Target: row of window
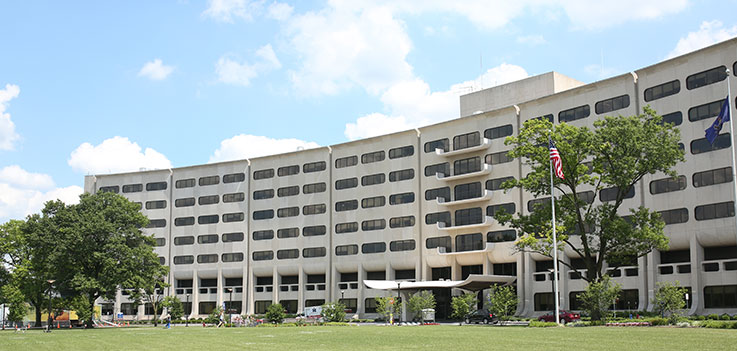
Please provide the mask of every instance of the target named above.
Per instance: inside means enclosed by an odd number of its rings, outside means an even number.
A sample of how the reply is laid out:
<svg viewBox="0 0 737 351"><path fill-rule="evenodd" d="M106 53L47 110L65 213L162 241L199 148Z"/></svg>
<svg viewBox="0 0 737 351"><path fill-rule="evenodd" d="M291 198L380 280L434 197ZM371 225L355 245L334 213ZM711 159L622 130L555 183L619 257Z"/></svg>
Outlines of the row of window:
<svg viewBox="0 0 737 351"><path fill-rule="evenodd" d="M302 165L302 172L307 173L320 172L326 170L326 161L318 161L316 162L306 163ZM291 165L277 168L276 174L280 177L295 175L300 173L300 165ZM253 171L253 176L254 180L259 180L264 179L273 178L275 174L274 169L264 169L260 170Z"/></svg>
<svg viewBox="0 0 737 351"><path fill-rule="evenodd" d="M226 223L233 222L240 222L244 220L245 216L243 212L236 212L232 213L228 213L222 214L222 222ZM216 224L221 220L221 216L217 215L203 215L197 217L197 223L202 225L207 224ZM190 226L195 224L195 217L191 216L186 217L181 217L175 218L174 223L175 226ZM148 228L155 228L166 225L165 219L156 219L154 220L150 220Z"/></svg>
<svg viewBox="0 0 737 351"><path fill-rule="evenodd" d="M143 192L143 184L127 184L122 186L122 193L128 193ZM152 182L146 184L146 191L150 191L167 190L167 182ZM99 188L99 192L107 192L120 193L120 186L115 185L113 186L104 186Z"/></svg>
<svg viewBox="0 0 737 351"><path fill-rule="evenodd" d="M471 132L459 135L458 135L453 138L453 149L456 150L477 146L481 144L481 136L479 132ZM485 139L496 139L505 137L513 134L513 126L510 124L486 129L483 134ZM424 152L427 153L435 152L436 149L440 149L444 152L448 152L450 147L450 142L448 138L444 138L427 142L424 145Z"/></svg>
<svg viewBox="0 0 737 351"><path fill-rule="evenodd" d="M302 249L302 258L308 258L325 257L327 253L326 247L311 247ZM282 250L277 250L277 259L294 259L299 258L299 249L284 249ZM274 257L274 253L271 249L267 251L254 251L252 254L252 259L255 261L272 260Z"/></svg>
<svg viewBox="0 0 737 351"><path fill-rule="evenodd" d="M225 253L221 254L220 258L222 262L226 263L231 262L240 262L244 260L244 254L239 252L235 253ZM202 254L197 256L197 263L199 264L218 263L218 254ZM195 259L194 255L183 255L179 256L173 256L173 263L176 265L182 265L193 264Z"/></svg>
<svg viewBox="0 0 737 351"><path fill-rule="evenodd" d="M414 155L414 146L408 145L409 146L398 147L389 150L389 158L392 159L407 157ZM382 150L377 151L361 154L361 163L366 164L383 161L387 154ZM358 157L354 155L355 156L348 156L335 159L335 168L344 168L354 166L358 164Z"/></svg>

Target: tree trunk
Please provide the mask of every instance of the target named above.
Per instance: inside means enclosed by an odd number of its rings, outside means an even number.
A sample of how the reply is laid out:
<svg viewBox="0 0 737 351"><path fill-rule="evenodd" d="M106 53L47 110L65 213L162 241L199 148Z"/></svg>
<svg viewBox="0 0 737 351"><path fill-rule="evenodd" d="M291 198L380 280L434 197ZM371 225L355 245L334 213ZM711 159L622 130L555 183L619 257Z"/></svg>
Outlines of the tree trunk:
<svg viewBox="0 0 737 351"><path fill-rule="evenodd" d="M94 328L94 322L93 320L95 315L94 306L94 299L92 299L89 307L91 311L90 318L87 318L89 319L85 321L85 327L86 329L90 329ZM89 296L88 299L89 300L90 300Z"/></svg>
<svg viewBox="0 0 737 351"><path fill-rule="evenodd" d="M41 314L41 307L37 304L35 304L31 303L34 305L35 309L35 327L42 327Z"/></svg>

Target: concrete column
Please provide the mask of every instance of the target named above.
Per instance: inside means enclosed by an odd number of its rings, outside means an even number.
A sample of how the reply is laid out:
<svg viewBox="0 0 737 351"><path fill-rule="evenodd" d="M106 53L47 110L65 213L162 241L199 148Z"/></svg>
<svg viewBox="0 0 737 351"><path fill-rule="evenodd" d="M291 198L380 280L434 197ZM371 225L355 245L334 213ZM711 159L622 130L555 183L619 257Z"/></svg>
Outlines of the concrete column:
<svg viewBox="0 0 737 351"><path fill-rule="evenodd" d="M248 298L247 311L250 314L255 314L255 278L252 270L249 265L247 272L247 277L246 275L247 280L246 287L248 289L247 300Z"/></svg>
<svg viewBox="0 0 737 351"><path fill-rule="evenodd" d="M196 316L199 315L199 280L198 275L196 270L194 270L192 276L192 282L193 280L192 289L192 315Z"/></svg>
<svg viewBox="0 0 737 351"><path fill-rule="evenodd" d="M222 307L225 300L223 294L224 287L224 283L222 273L222 268L218 266L217 277L217 296L216 298L218 307Z"/></svg>
<svg viewBox="0 0 737 351"><path fill-rule="evenodd" d="M304 266L300 265L298 275L298 283L299 289L298 294L298 298L297 313L304 311L305 306L304 302L305 298L306 280L306 276L304 273L303 267Z"/></svg>
<svg viewBox="0 0 737 351"><path fill-rule="evenodd" d="M691 236L690 247L691 273L691 299L692 306L688 313L689 314L700 314L704 312L703 286L703 282L700 278L701 267L701 263L704 259L702 246L699 244L695 235Z"/></svg>
<svg viewBox="0 0 737 351"><path fill-rule="evenodd" d="M360 315L364 313L364 305L363 301L364 291L365 287L363 285L363 281L366 275L365 270L361 265L359 265L357 275L358 282L358 287L356 295L357 302L356 306L356 310L354 312ZM348 316L349 318L352 316Z"/></svg>
<svg viewBox="0 0 737 351"><path fill-rule="evenodd" d="M247 290L249 286L247 282L248 280L248 271L247 266L243 266L242 277L242 286L241 303L242 301L240 314L246 314L250 311L246 308L249 306L248 303L248 290Z"/></svg>
<svg viewBox="0 0 737 351"><path fill-rule="evenodd" d="M278 303L279 299L279 280L280 280L277 268L278 267L274 266L272 272L272 304L274 303Z"/></svg>

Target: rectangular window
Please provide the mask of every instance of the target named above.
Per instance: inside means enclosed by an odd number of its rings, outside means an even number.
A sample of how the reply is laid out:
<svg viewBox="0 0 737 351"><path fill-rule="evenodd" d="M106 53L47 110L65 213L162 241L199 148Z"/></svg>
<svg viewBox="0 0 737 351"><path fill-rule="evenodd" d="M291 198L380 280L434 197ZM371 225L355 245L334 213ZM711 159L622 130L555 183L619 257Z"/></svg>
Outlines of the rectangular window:
<svg viewBox="0 0 737 351"><path fill-rule="evenodd" d="M629 107L630 103L629 95L624 95L600 101L595 104L595 110L597 114L602 114L610 112Z"/></svg>
<svg viewBox="0 0 737 351"><path fill-rule="evenodd" d="M410 192L406 193L394 194L390 195L390 205L397 205L402 204L413 203L415 199L415 197L414 193Z"/></svg>
<svg viewBox="0 0 737 351"><path fill-rule="evenodd" d="M706 220L713 219L730 217L734 217L734 201L730 201L726 202L716 203L696 206L694 210L696 220Z"/></svg>
<svg viewBox="0 0 737 351"><path fill-rule="evenodd" d="M224 233L222 236L222 242L240 242L244 240L244 233L242 232L236 232L232 233ZM273 233L272 231L272 235L273 237Z"/></svg>
<svg viewBox="0 0 737 351"><path fill-rule="evenodd" d="M487 129L484 132L484 137L491 140L494 139L503 138L509 136L513 134L513 126L510 124L501 126Z"/></svg>
<svg viewBox="0 0 737 351"><path fill-rule="evenodd" d="M195 240L193 236L180 236L174 238L174 245L176 246L193 245Z"/></svg>
<svg viewBox="0 0 737 351"><path fill-rule="evenodd" d="M451 225L451 219L450 212L446 211L445 212L429 213L425 216L425 222L428 226L429 225L435 224L440 222L445 224L446 227Z"/></svg>
<svg viewBox="0 0 737 351"><path fill-rule="evenodd" d="M244 221L244 217L245 217L243 212L237 212L235 213L226 213L222 215L222 220L224 223L235 222L240 222Z"/></svg>
<svg viewBox="0 0 737 351"><path fill-rule="evenodd" d="M682 190L686 188L686 177L682 175L674 178L672 177L656 180L650 181L650 192L652 195Z"/></svg>
<svg viewBox="0 0 737 351"><path fill-rule="evenodd" d="M298 237L299 235L299 228L293 227L291 228L286 228L278 229L277 232L277 236L279 239L290 238Z"/></svg>
<svg viewBox="0 0 737 351"><path fill-rule="evenodd" d="M644 98L646 102L655 100L672 95L676 94L680 92L680 81L676 79L672 81L655 86L645 89L644 94Z"/></svg>
<svg viewBox="0 0 737 351"><path fill-rule="evenodd" d="M221 258L222 262L239 262L243 261L244 257L244 253L222 253Z"/></svg>
<svg viewBox="0 0 737 351"><path fill-rule="evenodd" d="M376 196L378 197L363 198L361 202L361 207L365 209L368 208L381 207L385 205L386 199L384 196Z"/></svg>
<svg viewBox="0 0 737 351"><path fill-rule="evenodd" d="M234 173L232 174L227 174L223 176L223 183L230 183L241 182L245 181L245 174L243 173Z"/></svg>
<svg viewBox="0 0 737 351"><path fill-rule="evenodd" d="M704 308L737 308L737 285L723 285L721 286L708 286L704 287Z"/></svg>
<svg viewBox="0 0 737 351"><path fill-rule="evenodd" d="M692 154L698 154L728 148L731 146L731 136L728 132L718 135L713 145L705 138L696 139L692 141L690 146Z"/></svg>
<svg viewBox="0 0 737 351"><path fill-rule="evenodd" d="M322 182L324 183L317 183L305 184L303 187L303 193L306 194L317 193L321 193L326 191L326 183Z"/></svg>
<svg viewBox="0 0 737 351"><path fill-rule="evenodd" d="M455 211L455 225L458 226L478 224L483 222L483 210L479 207L477 208L461 209Z"/></svg>
<svg viewBox="0 0 737 351"><path fill-rule="evenodd" d="M548 198L542 198L530 200L527 203L527 208L528 212L533 212L536 210L545 208L549 207L551 203L550 198L551 197L546 197Z"/></svg>
<svg viewBox="0 0 737 351"><path fill-rule="evenodd" d="M279 167L277 173L279 177L288 176L299 174L301 168L297 165L290 165L292 166Z"/></svg>
<svg viewBox="0 0 737 351"><path fill-rule="evenodd" d="M449 141L448 137L443 139L435 140L434 141L426 142L424 145L424 152L427 153L434 153L436 149L440 149L444 152L448 152L449 150Z"/></svg>
<svg viewBox="0 0 737 351"><path fill-rule="evenodd" d="M317 162L307 163L303 164L303 173L310 173L324 171L326 168L326 162L324 161L319 161Z"/></svg>
<svg viewBox="0 0 737 351"><path fill-rule="evenodd" d="M218 204L219 202L219 196L217 195L210 195L206 196L202 196L198 198L198 203L199 205L203 205Z"/></svg>
<svg viewBox="0 0 737 351"><path fill-rule="evenodd" d="M501 152L493 153L485 155L485 163L490 165L501 164L511 162L515 159L508 155L508 151L503 151Z"/></svg>
<svg viewBox="0 0 737 351"><path fill-rule="evenodd" d="M174 226L187 226L194 225L194 217L178 217L180 218L175 218L174 224L176 225Z"/></svg>
<svg viewBox="0 0 737 351"><path fill-rule="evenodd" d="M662 219L666 225L673 224L684 223L688 221L688 211L685 207L680 209L676 209L663 211L659 211Z"/></svg>
<svg viewBox="0 0 737 351"><path fill-rule="evenodd" d="M535 293L534 296L534 311L553 311L555 308L555 300L552 293Z"/></svg>
<svg viewBox="0 0 737 351"><path fill-rule="evenodd" d="M207 234L205 235L198 235L197 240L198 244L208 244L217 243L219 239L218 235L216 234Z"/></svg>
<svg viewBox="0 0 737 351"><path fill-rule="evenodd" d="M272 260L274 256L273 251L268 250L270 251L254 251L252 254L252 259L255 261L268 260Z"/></svg>
<svg viewBox="0 0 737 351"><path fill-rule="evenodd" d="M456 175L460 175L475 172L481 171L481 158L477 156L473 157L454 161L454 165L453 174Z"/></svg>
<svg viewBox="0 0 737 351"><path fill-rule="evenodd" d="M194 262L194 256L192 255L185 255L183 256L175 256L173 259L174 264L176 265L193 264Z"/></svg>
<svg viewBox="0 0 737 351"><path fill-rule="evenodd" d="M516 262L513 262L509 263L494 263L493 266L493 274L495 275L510 276L516 276L517 274L517 266Z"/></svg>
<svg viewBox="0 0 737 351"><path fill-rule="evenodd" d="M620 191L618 187L613 187L609 188L601 189L599 196L600 201L604 202L616 200L618 196ZM634 187L630 187L628 191L622 196L622 199L627 199L635 197L635 191ZM685 177L684 180L685 183Z"/></svg>
<svg viewBox="0 0 737 351"><path fill-rule="evenodd" d="M681 125L683 120L683 116L682 112L678 111L672 113L666 114L662 116L662 122L671 124L675 126L677 126Z"/></svg>
<svg viewBox="0 0 737 351"><path fill-rule="evenodd" d="M484 246L483 238L481 233L475 233L471 234L465 234L456 236L456 252L472 251L479 250L483 250Z"/></svg>
<svg viewBox="0 0 737 351"><path fill-rule="evenodd" d="M448 176L450 173L450 166L448 162L437 164L427 166L425 167L424 172L425 176L434 176L438 173L442 174L444 176Z"/></svg>
<svg viewBox="0 0 737 351"><path fill-rule="evenodd" d="M354 166L358 163L358 157L354 155L355 156L350 156L336 159L335 162L335 167L338 168L342 168Z"/></svg>
<svg viewBox="0 0 737 351"><path fill-rule="evenodd" d="M426 240L426 249L434 249L439 247L444 248L446 253L452 252L451 247L451 236L444 236L442 237L431 237Z"/></svg>
<svg viewBox="0 0 737 351"><path fill-rule="evenodd" d="M219 222L219 216L217 215L204 215L198 217L198 224L202 225L205 224L214 224Z"/></svg>
<svg viewBox="0 0 737 351"><path fill-rule="evenodd" d="M500 178L490 179L486 181L485 186L486 190L494 191L495 190L500 190L504 188L502 186L505 182L516 179L512 176L507 176L509 177L504 177Z"/></svg>
<svg viewBox="0 0 737 351"><path fill-rule="evenodd" d="M299 214L299 207L294 206L296 207L293 207L281 208L277 210L277 216L280 218L284 218L298 216Z"/></svg>
<svg viewBox="0 0 737 351"><path fill-rule="evenodd" d="M408 240L403 240L391 241L390 244L390 251L394 252L401 251L411 251L415 250L416 245L415 240L411 239L406 239Z"/></svg>
<svg viewBox="0 0 737 351"><path fill-rule="evenodd" d="M324 204L312 204L314 205L309 205L303 206L303 215L313 215L322 214L326 212L326 205Z"/></svg>
<svg viewBox="0 0 737 351"><path fill-rule="evenodd" d="M514 214L516 210L516 206L515 203L506 203L504 204L503 204L487 206L486 210L487 216L494 217L496 213L497 213L503 210L505 213L510 214Z"/></svg>
<svg viewBox="0 0 737 351"><path fill-rule="evenodd" d="M366 164L371 163L382 161L385 159L385 153L382 149L382 151L378 151L369 153L366 153L361 156L361 160L362 164Z"/></svg>
<svg viewBox="0 0 737 351"><path fill-rule="evenodd" d="M545 115L536 117L531 119L532 120L546 120L550 122L551 124L554 123L554 118L553 114L547 114Z"/></svg>
<svg viewBox="0 0 737 351"><path fill-rule="evenodd" d="M216 175L214 176L200 177L198 181L199 185L202 186L206 186L219 184L220 180L219 176Z"/></svg>
<svg viewBox="0 0 737 351"><path fill-rule="evenodd" d="M147 201L145 205L145 206L147 210L156 209L162 209L166 208L167 204L165 200L160 200L156 201Z"/></svg>
<svg viewBox="0 0 737 351"><path fill-rule="evenodd" d="M351 222L347 223L340 223L336 224L335 228L336 234L348 233L357 232L358 230L358 223L356 222Z"/></svg>
<svg viewBox="0 0 737 351"><path fill-rule="evenodd" d="M299 195L299 186L289 186L287 187L283 187L278 189L276 194L280 197L285 197Z"/></svg>
<svg viewBox="0 0 737 351"><path fill-rule="evenodd" d="M263 240L269 240L274 238L274 231L272 230L261 230L259 231L253 231L252 236L254 241Z"/></svg>
<svg viewBox="0 0 737 351"><path fill-rule="evenodd" d="M515 241L517 237L517 232L513 229L507 229L509 230L493 231L487 233L487 242L504 242Z"/></svg>
<svg viewBox="0 0 737 351"><path fill-rule="evenodd" d="M155 242L154 246L157 247L161 247L166 245L166 239L164 238L155 238Z"/></svg>
<svg viewBox="0 0 737 351"><path fill-rule="evenodd" d="M141 184L128 184L122 186L122 192L124 193L128 193L141 192L143 189L143 185Z"/></svg>
<svg viewBox="0 0 737 351"><path fill-rule="evenodd" d="M146 228L161 228L166 226L166 220L164 219L153 219L149 220L149 223Z"/></svg>
<svg viewBox="0 0 737 351"><path fill-rule="evenodd" d="M241 202L245 200L245 194L241 192L237 193L232 193L224 194L222 199L223 203L226 203Z"/></svg>
<svg viewBox="0 0 737 351"><path fill-rule="evenodd" d="M357 187L358 183L358 179L356 178L348 178L346 179L342 179L336 180L335 185L336 190L340 190L345 189Z"/></svg>
<svg viewBox="0 0 737 351"><path fill-rule="evenodd" d="M403 216L401 217L395 217L390 219L390 228L396 228L411 227L415 225L415 217L413 216Z"/></svg>
<svg viewBox="0 0 737 351"><path fill-rule="evenodd" d="M277 259L295 259L299 258L299 250L297 249L287 249L283 250L278 250L277 253Z"/></svg>
<svg viewBox="0 0 737 351"><path fill-rule="evenodd" d="M363 186L367 186L381 184L385 182L385 174L383 173L377 173L379 174L375 174L364 176L361 179L361 185Z"/></svg>
<svg viewBox="0 0 737 351"><path fill-rule="evenodd" d="M166 190L167 188L167 183L165 182L154 182L150 183L147 183L146 185L146 189L147 191L151 191Z"/></svg>
<svg viewBox="0 0 737 351"><path fill-rule="evenodd" d="M195 198L191 197L192 198L186 198L176 199L175 202L175 207L185 207L194 206L195 202Z"/></svg>
<svg viewBox="0 0 737 351"><path fill-rule="evenodd" d="M412 179L414 178L414 169L405 169L403 170L393 171L389 173L389 181L391 182L395 182Z"/></svg>
<svg viewBox="0 0 737 351"><path fill-rule="evenodd" d="M105 186L99 188L98 191L102 193L106 192L119 193L120 189L119 186Z"/></svg>
<svg viewBox="0 0 737 351"><path fill-rule="evenodd" d="M266 210L254 211L252 215L254 220L258 220L271 219L274 217L274 213L273 209L268 209L270 210Z"/></svg>
<svg viewBox="0 0 737 351"><path fill-rule="evenodd" d="M589 117L590 113L590 108L588 104L559 112L559 122L568 122Z"/></svg>
<svg viewBox="0 0 737 351"><path fill-rule="evenodd" d="M453 146L454 150L458 150L472 147L480 145L481 141L479 132L465 133L467 134L458 135L453 138Z"/></svg>
<svg viewBox="0 0 737 351"><path fill-rule="evenodd" d="M352 244L350 245L340 245L335 247L335 252L336 256L340 256L355 255L358 253L358 245Z"/></svg>
<svg viewBox="0 0 737 351"><path fill-rule="evenodd" d="M322 225L317 225L319 226L307 226L303 228L302 233L303 231L303 236L307 237L312 236L321 236L326 234L326 226Z"/></svg>
<svg viewBox="0 0 737 351"><path fill-rule="evenodd" d="M434 201L438 198L442 198L444 202L445 201L449 201L450 199L450 188L448 187L444 187L442 188L438 188L430 189L426 190L425 195L425 200L428 201Z"/></svg>
<svg viewBox="0 0 737 351"><path fill-rule="evenodd" d="M687 88L689 90L695 89L701 87L722 81L727 78L726 70L726 66L720 66L701 72L691 75L686 78Z"/></svg>
<svg viewBox="0 0 737 351"><path fill-rule="evenodd" d="M719 115L721 108L724 102L724 99L720 99L709 103L696 106L689 109L688 113L689 121L693 122L705 119L713 118Z"/></svg>
<svg viewBox="0 0 737 351"><path fill-rule="evenodd" d="M177 180L175 183L175 187L178 188L185 188L194 187L195 185L195 179L193 178L189 178L191 179L187 179Z"/></svg>
<svg viewBox="0 0 737 351"><path fill-rule="evenodd" d="M254 180L266 179L275 177L274 176L274 169L262 169L264 170L259 170L254 172L253 175Z"/></svg>
<svg viewBox="0 0 737 351"><path fill-rule="evenodd" d="M719 184L725 183L729 183L733 181L732 176L732 167L723 167L725 168L714 169L701 172L694 173L692 178L693 186L696 187L700 187Z"/></svg>
<svg viewBox="0 0 737 351"><path fill-rule="evenodd" d="M326 248L324 247L310 247L308 248L304 248L302 254L304 258L307 258L322 257L326 256Z"/></svg>
<svg viewBox="0 0 737 351"><path fill-rule="evenodd" d="M375 219L371 220L367 220L362 222L361 226L363 231L368 231L385 229L386 225L386 221L383 219Z"/></svg>
<svg viewBox="0 0 737 351"><path fill-rule="evenodd" d="M349 200L345 201L335 202L335 211L338 212L356 210L358 207L358 201L356 200Z"/></svg>
<svg viewBox="0 0 737 351"><path fill-rule="evenodd" d="M392 159L407 157L412 156L414 153L414 148L411 144L407 146L395 148L389 150L389 158Z"/></svg>
<svg viewBox="0 0 737 351"><path fill-rule="evenodd" d="M382 253L386 251L386 244L383 242L375 242L373 243L366 243L362 245L362 254Z"/></svg>
<svg viewBox="0 0 737 351"><path fill-rule="evenodd" d="M481 197L482 193L481 182L475 182L473 183L459 184L454 187L454 201L456 201L474 198Z"/></svg>

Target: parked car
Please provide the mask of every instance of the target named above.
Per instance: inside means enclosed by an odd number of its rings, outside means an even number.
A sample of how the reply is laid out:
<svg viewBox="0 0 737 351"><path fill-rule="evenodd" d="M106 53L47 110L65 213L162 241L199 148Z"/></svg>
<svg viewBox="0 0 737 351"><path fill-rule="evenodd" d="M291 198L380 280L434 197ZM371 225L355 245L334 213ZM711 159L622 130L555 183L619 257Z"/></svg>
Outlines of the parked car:
<svg viewBox="0 0 737 351"><path fill-rule="evenodd" d="M494 324L498 322L498 318L492 313L486 309L480 309L468 314L465 318L465 324L476 323L481 323L485 324L494 323Z"/></svg>
<svg viewBox="0 0 737 351"><path fill-rule="evenodd" d="M565 324L569 322L580 320L580 315L576 313L572 313L564 310L559 310L559 315L560 323ZM548 313L539 317L538 320L548 322L555 322L555 316L552 311Z"/></svg>

